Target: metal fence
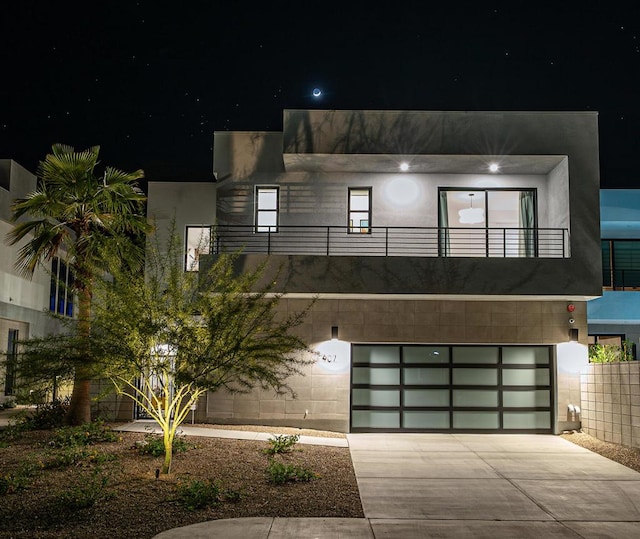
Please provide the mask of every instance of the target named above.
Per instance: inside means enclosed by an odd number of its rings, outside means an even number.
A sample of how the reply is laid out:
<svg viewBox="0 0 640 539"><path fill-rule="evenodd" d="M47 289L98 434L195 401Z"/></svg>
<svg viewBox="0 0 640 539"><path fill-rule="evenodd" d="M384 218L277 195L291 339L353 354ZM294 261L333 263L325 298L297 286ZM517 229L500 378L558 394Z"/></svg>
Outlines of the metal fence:
<svg viewBox="0 0 640 539"><path fill-rule="evenodd" d="M538 258L565 258L569 256L568 229L535 228L452 228L424 227L377 227L355 228L344 226L277 226L268 231L258 231L254 225L218 225L211 230L215 253L242 250L243 254L252 253L283 255L443 257Z"/></svg>

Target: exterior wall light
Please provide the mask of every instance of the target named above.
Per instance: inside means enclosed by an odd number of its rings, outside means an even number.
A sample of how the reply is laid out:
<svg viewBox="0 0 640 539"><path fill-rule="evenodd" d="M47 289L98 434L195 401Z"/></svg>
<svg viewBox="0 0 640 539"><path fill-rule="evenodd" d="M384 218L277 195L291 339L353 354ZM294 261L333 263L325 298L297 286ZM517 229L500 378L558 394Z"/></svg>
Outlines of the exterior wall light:
<svg viewBox="0 0 640 539"><path fill-rule="evenodd" d="M332 326L331 329L331 340L338 340L338 326Z"/></svg>
<svg viewBox="0 0 640 539"><path fill-rule="evenodd" d="M579 338L579 332L578 328L569 328L569 341L572 342L578 342Z"/></svg>

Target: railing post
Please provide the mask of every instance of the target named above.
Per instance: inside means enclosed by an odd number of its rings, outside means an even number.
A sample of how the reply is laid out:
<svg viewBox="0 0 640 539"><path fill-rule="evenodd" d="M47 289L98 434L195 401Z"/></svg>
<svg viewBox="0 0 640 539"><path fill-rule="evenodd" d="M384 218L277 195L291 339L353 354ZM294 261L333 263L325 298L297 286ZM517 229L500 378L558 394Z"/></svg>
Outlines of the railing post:
<svg viewBox="0 0 640 539"><path fill-rule="evenodd" d="M326 243L326 255L329 256L330 252L330 228L331 227L327 226Z"/></svg>
<svg viewBox="0 0 640 539"><path fill-rule="evenodd" d="M562 254L563 258L566 258L566 254L565 249L566 249L565 242L566 233L566 229L563 229L562 234Z"/></svg>
<svg viewBox="0 0 640 539"><path fill-rule="evenodd" d="M389 232L389 227L385 227L385 256L388 256L388 250Z"/></svg>
<svg viewBox="0 0 640 539"><path fill-rule="evenodd" d="M506 228L503 228L503 257L506 257Z"/></svg>
<svg viewBox="0 0 640 539"><path fill-rule="evenodd" d="M271 229L269 226L268 235L268 239L267 254L271 254Z"/></svg>

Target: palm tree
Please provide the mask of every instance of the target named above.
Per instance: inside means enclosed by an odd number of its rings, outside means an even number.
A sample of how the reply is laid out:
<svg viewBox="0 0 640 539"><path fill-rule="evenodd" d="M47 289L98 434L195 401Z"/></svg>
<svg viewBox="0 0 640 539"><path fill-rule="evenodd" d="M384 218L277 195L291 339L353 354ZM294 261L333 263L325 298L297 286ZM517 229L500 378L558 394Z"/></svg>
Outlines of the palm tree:
<svg viewBox="0 0 640 539"><path fill-rule="evenodd" d="M67 420L69 424L79 425L90 421L90 384L95 375L89 347L91 328L91 308L94 280L99 273L109 269L109 265L115 261L128 264L132 268L141 267L144 254L142 245L131 240L150 230L144 214L145 196L135 183L145 175L142 170L126 173L114 168L106 167L102 175L98 176L95 169L98 164L99 146L78 152L69 146L56 144L38 167L38 188L24 198L14 201L12 208L14 223L23 216L32 219L20 221L6 237L12 245L27 240L19 250L16 266L23 276L31 277L39 263L50 261L59 254L67 259L69 268L73 276L73 286L78 299L77 330L85 351L75 365L73 391Z"/></svg>

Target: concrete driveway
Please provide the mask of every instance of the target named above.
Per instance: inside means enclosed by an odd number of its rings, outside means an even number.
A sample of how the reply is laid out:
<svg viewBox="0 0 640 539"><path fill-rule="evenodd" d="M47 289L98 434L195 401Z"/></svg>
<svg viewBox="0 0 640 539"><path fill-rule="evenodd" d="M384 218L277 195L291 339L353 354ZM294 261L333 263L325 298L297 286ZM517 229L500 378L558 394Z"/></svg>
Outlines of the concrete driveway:
<svg viewBox="0 0 640 539"><path fill-rule="evenodd" d="M329 538L370 539L449 537L474 538L619 538L640 536L640 474L556 436L542 435L398 434L349 434L348 440L365 515L365 519L281 518L254 518L213 521L168 531L157 535L158 539L233 537L269 539Z"/></svg>

